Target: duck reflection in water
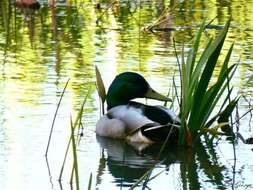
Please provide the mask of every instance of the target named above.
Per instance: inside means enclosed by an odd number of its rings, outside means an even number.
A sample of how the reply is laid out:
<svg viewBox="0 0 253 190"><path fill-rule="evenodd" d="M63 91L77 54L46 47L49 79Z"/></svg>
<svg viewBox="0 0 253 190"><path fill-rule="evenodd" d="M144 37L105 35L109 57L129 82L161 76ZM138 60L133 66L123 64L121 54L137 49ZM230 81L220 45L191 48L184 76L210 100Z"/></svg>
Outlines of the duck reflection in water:
<svg viewBox="0 0 253 190"><path fill-rule="evenodd" d="M114 182L117 186L126 187L131 186L150 170L158 168L163 169L170 176L178 175L182 178L176 179L180 186L190 186L194 189L200 189L207 181L211 182L214 187L227 187L227 181L232 181L233 176L224 176L222 172L228 172L229 168L226 167L219 162L217 154L213 146L205 146L201 143L191 149L187 149L182 147L170 145L167 145L160 154L161 144L147 144L139 143L129 144L130 142L123 140L118 140L97 136L96 137L101 147L103 153L100 159L100 163L97 176L97 185L103 185L103 177L106 167L114 178ZM179 170L170 170L171 166L176 164L179 165ZM155 171L153 176L157 174ZM177 173L170 173L175 172Z"/></svg>
<svg viewBox="0 0 253 190"><path fill-rule="evenodd" d="M129 142L122 140L118 140L102 137L97 135L97 140L100 145L102 149L106 154L107 158L103 154L101 159L103 164L107 164L109 172L114 176L116 184L124 186L131 186L134 182L140 178L151 168L158 164L162 161L168 165L177 161L176 149L171 149L164 154L164 153L159 156L158 155L161 148L161 144L147 144L139 143L129 144ZM101 175L104 172L98 171ZM99 167L101 171L105 165L103 167ZM99 179L102 180L102 175Z"/></svg>

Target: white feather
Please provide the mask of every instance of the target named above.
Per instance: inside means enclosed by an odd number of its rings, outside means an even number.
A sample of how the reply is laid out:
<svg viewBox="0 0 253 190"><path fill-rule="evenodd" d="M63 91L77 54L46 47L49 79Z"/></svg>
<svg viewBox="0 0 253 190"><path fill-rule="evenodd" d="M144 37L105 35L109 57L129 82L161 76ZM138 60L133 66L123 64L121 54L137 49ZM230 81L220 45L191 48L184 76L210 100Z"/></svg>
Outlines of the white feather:
<svg viewBox="0 0 253 190"><path fill-rule="evenodd" d="M108 115L103 115L99 120L96 125L96 134L97 134L104 137L119 138L121 139L126 137L126 133L125 130L126 126L125 123L118 119L111 119L106 116Z"/></svg>
<svg viewBox="0 0 253 190"><path fill-rule="evenodd" d="M107 112L107 114L100 118L96 125L96 133L101 136L115 138L124 138L128 135L137 130L143 126L147 124L154 123L153 121L144 116L141 109L139 109L132 107L124 105L120 105L122 106L117 106L111 109Z"/></svg>
<svg viewBox="0 0 253 190"><path fill-rule="evenodd" d="M121 106L117 106L111 109L108 113L113 116L112 117L112 118L116 118L120 120L126 124L126 132L129 133L130 133L136 130L145 125L149 124L154 123L153 121L149 119L144 115L143 114L142 110L134 107L123 105Z"/></svg>

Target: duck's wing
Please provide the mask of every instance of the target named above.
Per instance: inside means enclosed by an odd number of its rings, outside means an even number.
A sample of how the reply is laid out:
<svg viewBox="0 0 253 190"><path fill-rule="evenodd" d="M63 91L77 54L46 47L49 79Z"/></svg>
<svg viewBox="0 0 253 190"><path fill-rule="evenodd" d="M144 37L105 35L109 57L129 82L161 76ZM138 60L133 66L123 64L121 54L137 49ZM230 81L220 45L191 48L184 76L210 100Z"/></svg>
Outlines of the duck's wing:
<svg viewBox="0 0 253 190"><path fill-rule="evenodd" d="M125 129L127 134L129 134L137 130L146 125L150 125L157 124L144 115L143 110L142 108L138 107L131 106L127 105L120 105L122 106L117 106L109 110L109 111L107 114L113 119L117 119L122 121L125 125Z"/></svg>
<svg viewBox="0 0 253 190"><path fill-rule="evenodd" d="M141 127L136 130L129 133L128 134L126 138L128 141L133 142L149 143L158 142L163 142L167 140L169 142L173 142L173 143L177 142L179 133L178 127L171 125L172 124L166 125L160 125L157 123L151 123Z"/></svg>
<svg viewBox="0 0 253 190"><path fill-rule="evenodd" d="M166 140L168 140L170 142L176 142L178 138L179 132L178 126L169 124L170 125L160 125L152 126L146 125L148 126L143 126L141 129L142 134L149 139L156 142L163 142Z"/></svg>
<svg viewBox="0 0 253 190"><path fill-rule="evenodd" d="M160 124L161 125L170 125L168 124L177 125L177 127L180 123L180 120L176 114L171 110L163 106L152 106L144 105L144 113L146 117L155 122Z"/></svg>
<svg viewBox="0 0 253 190"><path fill-rule="evenodd" d="M122 106L117 106L111 109L103 116L99 120L96 125L96 133L100 136L108 137L113 138L124 138L135 131L136 131L143 126L154 123L154 122L149 119L145 116L143 114L142 110L138 108L126 105L120 105Z"/></svg>

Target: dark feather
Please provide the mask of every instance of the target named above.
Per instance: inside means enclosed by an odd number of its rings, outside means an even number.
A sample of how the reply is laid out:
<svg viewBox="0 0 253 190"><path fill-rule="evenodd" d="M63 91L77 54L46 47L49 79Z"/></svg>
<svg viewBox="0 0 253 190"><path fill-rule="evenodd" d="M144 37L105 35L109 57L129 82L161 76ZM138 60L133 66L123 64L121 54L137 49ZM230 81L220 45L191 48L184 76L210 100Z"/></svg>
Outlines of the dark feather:
<svg viewBox="0 0 253 190"><path fill-rule="evenodd" d="M153 126L147 125L148 126L143 126L141 130L143 135L152 140L152 141L159 142L159 141L162 142L166 140L168 138L170 142L176 142L178 138L179 132L178 128L174 126L170 125Z"/></svg>
<svg viewBox="0 0 253 190"><path fill-rule="evenodd" d="M164 109L161 109L161 107L155 106L144 105L144 104L132 101L131 100L128 104L128 106L133 106L133 107L142 109L145 116L149 118L151 120L160 124L161 125L167 125L169 123L174 123L175 125L179 125L179 123L174 120Z"/></svg>

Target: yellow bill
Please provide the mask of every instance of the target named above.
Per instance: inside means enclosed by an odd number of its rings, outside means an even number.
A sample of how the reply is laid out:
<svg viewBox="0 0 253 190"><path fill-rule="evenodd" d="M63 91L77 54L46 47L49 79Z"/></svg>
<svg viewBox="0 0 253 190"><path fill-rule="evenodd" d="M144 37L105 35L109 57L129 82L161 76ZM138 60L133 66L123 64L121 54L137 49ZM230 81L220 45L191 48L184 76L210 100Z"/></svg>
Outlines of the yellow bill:
<svg viewBox="0 0 253 190"><path fill-rule="evenodd" d="M157 92L151 88L149 88L147 92L144 96L144 97L157 100L162 101L168 101L172 102L172 99L169 98Z"/></svg>

